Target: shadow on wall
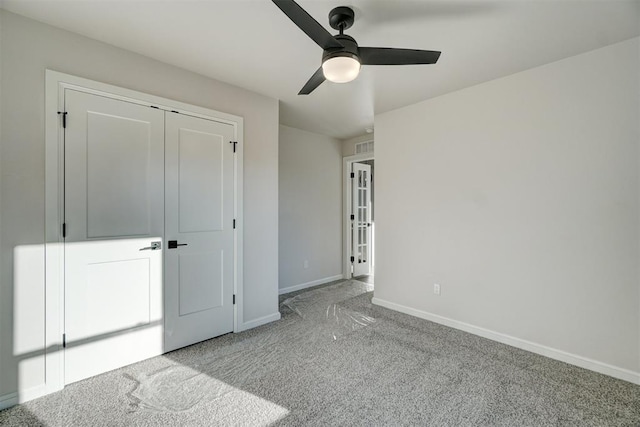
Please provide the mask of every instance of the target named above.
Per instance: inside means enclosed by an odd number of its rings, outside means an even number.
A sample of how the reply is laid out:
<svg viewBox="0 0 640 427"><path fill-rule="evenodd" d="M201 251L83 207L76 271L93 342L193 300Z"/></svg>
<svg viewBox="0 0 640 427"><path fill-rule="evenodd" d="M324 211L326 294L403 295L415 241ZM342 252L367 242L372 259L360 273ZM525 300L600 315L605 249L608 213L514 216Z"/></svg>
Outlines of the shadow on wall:
<svg viewBox="0 0 640 427"><path fill-rule="evenodd" d="M2 371L0 375L3 383L1 389L10 400L28 399L32 391L43 387L45 382L45 366L44 355L49 351L58 351L57 348L46 349L45 332L44 245L19 245L13 249L12 272L12 286L2 290L10 292L0 302L3 311L2 322L7 322L2 331ZM21 397L20 392L26 394Z"/></svg>
<svg viewBox="0 0 640 427"><path fill-rule="evenodd" d="M13 278L12 285L2 289L3 297L0 301L1 322L4 323L2 330L2 342L0 346L2 350L2 370L0 374L1 385L0 390L4 399L0 408L29 397L29 391L43 387L45 370L44 357L46 353L60 351L58 347L46 349L44 337L44 271L43 267L44 245L18 245L13 250ZM0 411L0 425L35 425L44 425L43 421L26 408L16 407ZM21 395L21 391L27 391L26 396Z"/></svg>

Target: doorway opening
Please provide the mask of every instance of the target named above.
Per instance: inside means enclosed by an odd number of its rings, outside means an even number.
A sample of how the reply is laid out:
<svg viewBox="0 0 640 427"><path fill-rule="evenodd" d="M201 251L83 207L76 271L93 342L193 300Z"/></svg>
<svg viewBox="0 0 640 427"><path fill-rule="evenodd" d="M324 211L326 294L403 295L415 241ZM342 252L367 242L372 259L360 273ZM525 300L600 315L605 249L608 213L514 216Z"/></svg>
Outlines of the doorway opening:
<svg viewBox="0 0 640 427"><path fill-rule="evenodd" d="M344 261L343 268L345 279L354 278L367 283L373 284L375 264L375 224L374 201L374 168L375 162L373 153L364 153L346 157L343 161L344 184L343 188L344 198L343 220L344 246Z"/></svg>

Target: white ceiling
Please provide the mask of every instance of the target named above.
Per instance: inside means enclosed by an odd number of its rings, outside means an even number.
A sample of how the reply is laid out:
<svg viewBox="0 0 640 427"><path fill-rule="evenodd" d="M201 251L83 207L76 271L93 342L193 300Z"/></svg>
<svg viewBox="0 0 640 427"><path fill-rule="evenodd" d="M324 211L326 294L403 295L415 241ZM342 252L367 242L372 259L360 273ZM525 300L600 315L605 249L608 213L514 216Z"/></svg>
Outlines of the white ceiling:
<svg viewBox="0 0 640 427"><path fill-rule="evenodd" d="M309 96L297 96L298 91L320 65L322 50L303 33L269 0L45 0L4 0L3 7L10 11L169 63L210 77L279 99L281 123L343 139L362 134L373 125L373 115L611 44L640 35L640 0L508 0L496 1L474 0L298 0L299 4L329 30L327 14L334 7L344 5L353 7L356 13L355 25L347 32L362 46L397 47L443 51L436 65L388 66L366 66L356 81L346 84L324 83Z"/></svg>

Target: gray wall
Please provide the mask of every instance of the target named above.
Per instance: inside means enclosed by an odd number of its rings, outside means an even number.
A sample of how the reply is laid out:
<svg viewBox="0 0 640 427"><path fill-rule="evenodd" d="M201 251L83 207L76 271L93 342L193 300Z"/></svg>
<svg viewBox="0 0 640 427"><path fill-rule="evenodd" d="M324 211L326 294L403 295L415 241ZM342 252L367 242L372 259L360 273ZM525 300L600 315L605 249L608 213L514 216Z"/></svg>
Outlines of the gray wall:
<svg viewBox="0 0 640 427"><path fill-rule="evenodd" d="M376 116L376 298L425 313L438 315L636 373L640 372L640 288L639 129L639 39L637 38ZM441 297L433 294L433 283L442 285Z"/></svg>
<svg viewBox="0 0 640 427"><path fill-rule="evenodd" d="M232 86L105 44L0 10L1 18L1 75L2 107L0 157L1 161L0 210L0 395L17 391L17 362L12 355L13 340L30 340L29 346L35 351L42 347L44 328L44 254L43 250L44 234L45 166L44 124L45 70L47 68L244 117L245 135L244 162L244 319L239 320L247 322L278 313L278 251L274 250L278 241L278 101ZM30 301L30 313L22 313L42 320L40 329L30 332L28 337L14 337L12 302L17 297ZM42 360L36 357L22 363L22 367L31 366L20 374L23 387L36 387L41 380ZM25 248L31 267L30 276L21 278L13 278L13 252L16 247ZM21 287L14 289L14 279Z"/></svg>
<svg viewBox="0 0 640 427"><path fill-rule="evenodd" d="M330 137L280 125L279 166L279 220L280 240L279 245L280 289L288 288L333 277L342 274L342 162L340 141ZM304 268L304 260L308 260L308 268Z"/></svg>

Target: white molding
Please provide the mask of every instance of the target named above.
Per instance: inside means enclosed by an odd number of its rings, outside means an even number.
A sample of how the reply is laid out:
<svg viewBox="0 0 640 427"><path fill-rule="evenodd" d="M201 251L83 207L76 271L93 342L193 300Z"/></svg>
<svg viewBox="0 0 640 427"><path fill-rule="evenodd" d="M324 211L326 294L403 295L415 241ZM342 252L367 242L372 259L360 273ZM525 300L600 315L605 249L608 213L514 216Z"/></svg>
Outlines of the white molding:
<svg viewBox="0 0 640 427"><path fill-rule="evenodd" d="M47 81L55 82L65 89L77 90L82 92L110 98L140 105L157 107L162 110L169 111L177 111L181 114L188 115L205 119L235 125L244 121L242 117L218 111L209 108L197 106L125 88L91 80L47 69L46 74Z"/></svg>
<svg viewBox="0 0 640 427"><path fill-rule="evenodd" d="M51 390L51 387L46 384L42 384L26 389L21 390L18 392L11 393L0 397L0 410L8 408L16 405L22 403L44 396L51 393L56 390Z"/></svg>
<svg viewBox="0 0 640 427"><path fill-rule="evenodd" d="M300 290L319 285L331 282L336 280L340 280L344 278L343 274L327 277L308 282L279 289L279 295L280 295Z"/></svg>
<svg viewBox="0 0 640 427"><path fill-rule="evenodd" d="M240 331L244 331L250 329L270 323L281 319L281 312L277 312L272 314L265 316L243 323L241 327Z"/></svg>
<svg viewBox="0 0 640 427"><path fill-rule="evenodd" d="M45 384L50 388L49 392L60 390L64 387L64 353L62 349L62 337L64 321L64 244L61 227L63 216L63 202L64 187L63 172L64 156L63 145L64 135L59 116L56 112L64 110L64 90L59 83L62 76L47 69L45 77L45 242Z"/></svg>
<svg viewBox="0 0 640 427"><path fill-rule="evenodd" d="M470 324L395 303L374 297L372 303L379 306L427 320L508 345L580 367L619 379L640 385L640 372L635 372L574 354L504 334Z"/></svg>
<svg viewBox="0 0 640 427"><path fill-rule="evenodd" d="M46 395L54 392L46 385L41 385L29 388L30 389L20 390L18 393L19 403L23 403Z"/></svg>
<svg viewBox="0 0 640 427"><path fill-rule="evenodd" d="M343 157L343 161L352 162L357 162L371 160L375 160L374 156L375 152L369 152L365 153L361 153ZM362 141L365 142L373 142L374 140L373 139L366 141Z"/></svg>
<svg viewBox="0 0 640 427"><path fill-rule="evenodd" d="M244 253L243 244L244 240L243 191L244 186L243 182L244 134L244 121L242 117L238 117L237 125L235 126L237 142L234 169L234 216L236 220L236 227L234 235L234 246L235 250L234 267L234 293L236 296L236 303L234 306L234 332L240 332L240 319L243 319L244 312L243 308L244 294L244 279L243 275L244 267Z"/></svg>
<svg viewBox="0 0 640 427"><path fill-rule="evenodd" d="M48 385L43 384L33 387L0 396L0 411L11 407L46 395L53 392L46 386Z"/></svg>
<svg viewBox="0 0 640 427"><path fill-rule="evenodd" d="M0 410L6 409L16 405L19 403L19 394L16 392L8 394L1 396L0 397Z"/></svg>

